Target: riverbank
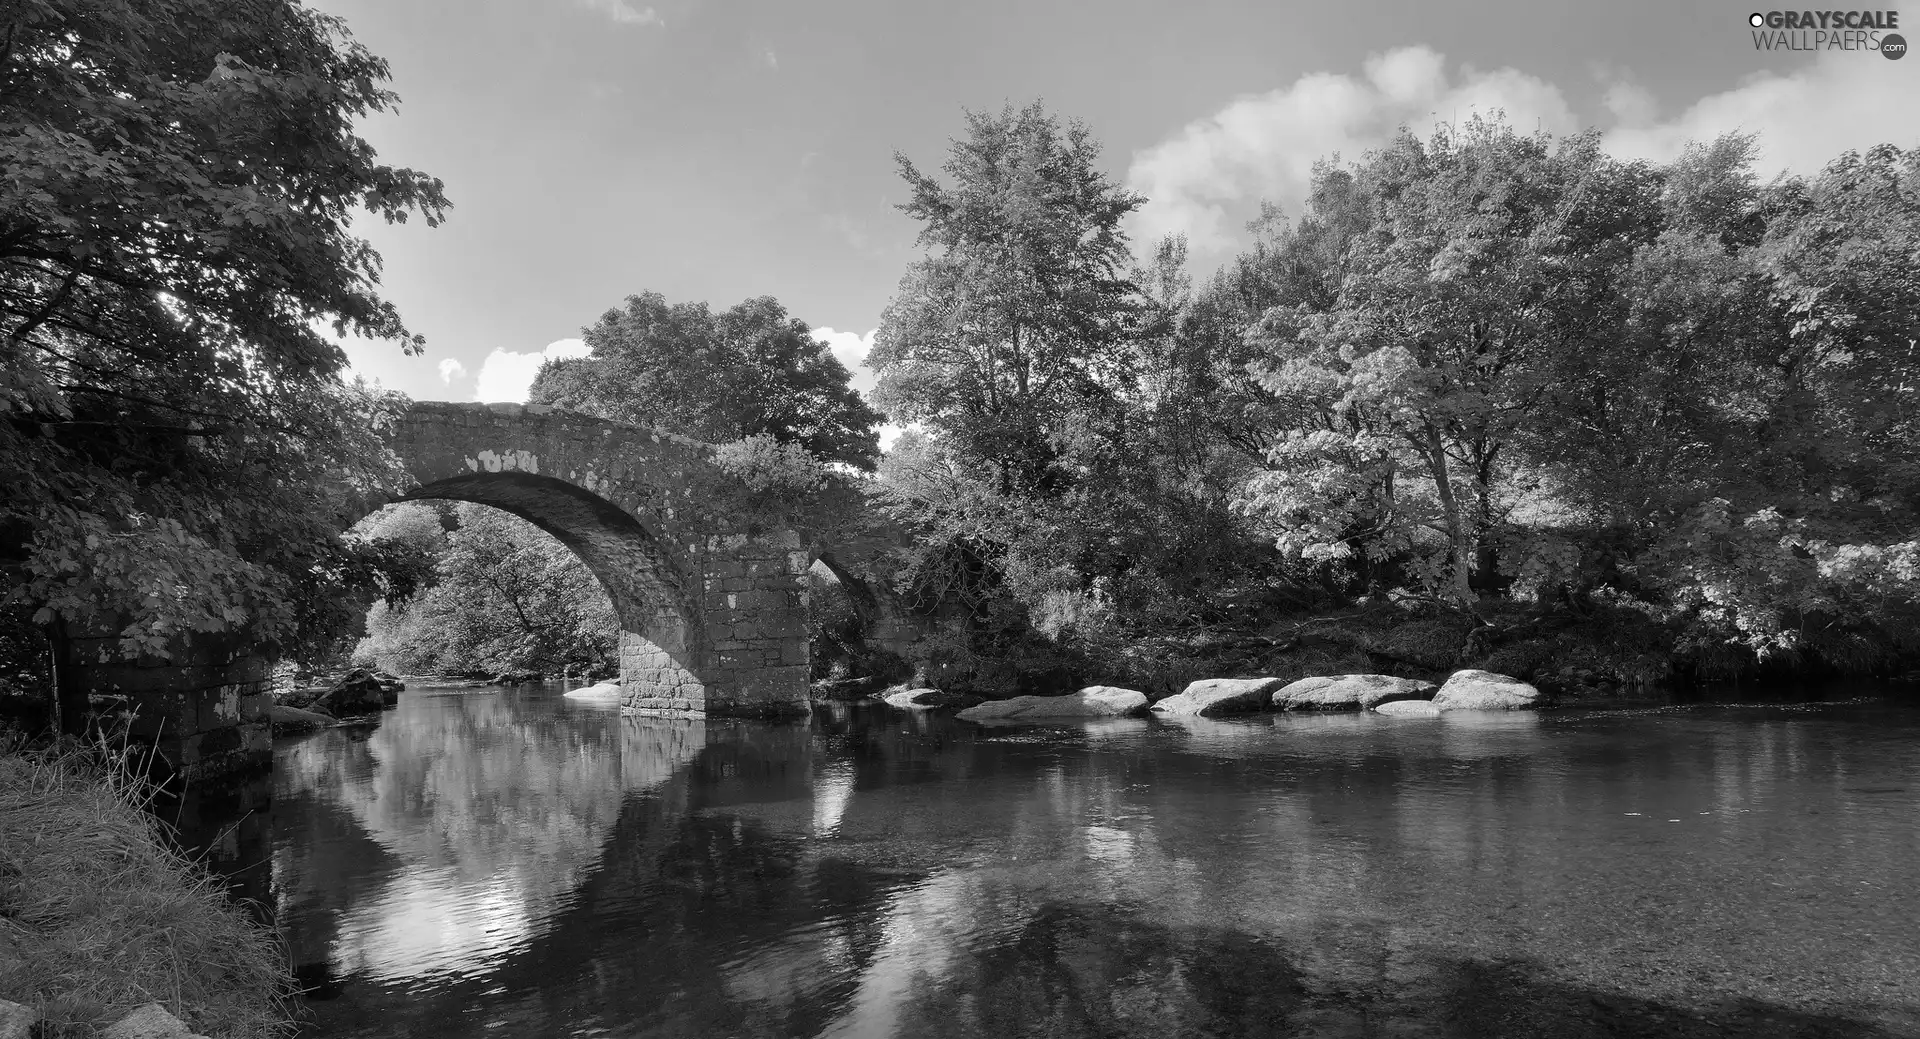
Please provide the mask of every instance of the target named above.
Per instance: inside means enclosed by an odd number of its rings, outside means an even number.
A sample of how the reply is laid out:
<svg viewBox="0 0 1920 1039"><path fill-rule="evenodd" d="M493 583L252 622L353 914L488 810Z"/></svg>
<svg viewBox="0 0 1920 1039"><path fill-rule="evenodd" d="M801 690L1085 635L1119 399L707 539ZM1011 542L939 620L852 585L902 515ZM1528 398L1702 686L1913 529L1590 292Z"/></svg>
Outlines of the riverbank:
<svg viewBox="0 0 1920 1039"><path fill-rule="evenodd" d="M26 1006L43 1020L37 1038L94 1036L142 1005L157 1002L197 1033L222 1039L287 1036L292 1030L294 985L283 943L231 901L209 872L172 849L143 805L149 791L134 781L119 779L79 752L57 754L0 745L0 997Z"/></svg>
<svg viewBox="0 0 1920 1039"><path fill-rule="evenodd" d="M1274 617L1257 624L1221 625L1118 639L1081 639L1056 661L1041 661L1075 684L1112 684L1143 690L1152 701L1172 695L1196 679L1258 675L1293 681L1307 677L1353 673L1385 674L1439 683L1457 669L1468 668L1509 675L1534 685L1553 703L1601 703L1648 696L1657 692L1735 684L1754 689L1787 688L1839 679L1871 679L1915 686L1920 680L1920 651L1910 640L1861 638L1812 642L1795 653L1777 653L1764 660L1740 646L1701 637L1678 624L1625 608L1596 608L1583 613L1486 603L1479 616L1381 601L1339 610ZM1017 678L1006 689L974 689L994 697L1012 695Z"/></svg>

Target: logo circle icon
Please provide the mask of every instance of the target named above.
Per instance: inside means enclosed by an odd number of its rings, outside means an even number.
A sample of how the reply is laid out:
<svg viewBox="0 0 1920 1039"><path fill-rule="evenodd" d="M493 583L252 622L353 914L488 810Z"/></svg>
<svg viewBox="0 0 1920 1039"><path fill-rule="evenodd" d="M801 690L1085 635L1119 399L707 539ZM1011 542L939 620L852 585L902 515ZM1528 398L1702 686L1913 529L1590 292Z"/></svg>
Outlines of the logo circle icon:
<svg viewBox="0 0 1920 1039"><path fill-rule="evenodd" d="M1761 13L1756 12L1751 15L1749 19L1750 25L1757 28L1763 26L1765 22L1765 16Z"/></svg>
<svg viewBox="0 0 1920 1039"><path fill-rule="evenodd" d="M1887 34L1881 38L1880 51L1884 57L1890 60L1898 60L1905 55L1907 48L1906 40L1900 34Z"/></svg>

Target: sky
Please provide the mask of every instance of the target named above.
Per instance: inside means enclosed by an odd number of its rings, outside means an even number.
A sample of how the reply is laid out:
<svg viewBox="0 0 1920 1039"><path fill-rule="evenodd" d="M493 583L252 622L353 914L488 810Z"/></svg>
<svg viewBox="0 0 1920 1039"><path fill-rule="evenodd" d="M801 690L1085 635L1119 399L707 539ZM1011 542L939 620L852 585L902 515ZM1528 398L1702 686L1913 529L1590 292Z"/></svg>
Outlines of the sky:
<svg viewBox="0 0 1920 1039"><path fill-rule="evenodd" d="M915 223L892 207L905 199L894 153L933 170L964 125L964 113L1042 100L1055 115L1082 120L1100 142L1108 175L1150 199L1130 225L1137 249L1172 231L1190 236L1195 274L1204 275L1249 243L1244 226L1266 198L1296 213L1314 161L1337 154L1355 160L1404 125L1416 130L1500 109L1516 127L1561 133L1598 128L1615 155L1661 160L1726 131L1758 132L1762 170L1810 173L1844 149L1920 144L1920 57L1892 61L1872 49L1760 49L1747 7L1720 0L1477 0L1316 4L1211 0L977 0L948 4L864 0L312 0L390 64L399 111L367 118L360 129L384 161L441 177L454 207L445 225L357 223L384 258L383 291L428 346L410 358L396 344L352 339L346 345L355 370L418 399L520 401L542 358L583 353L579 329L643 290L720 307L770 294L817 331L867 390L873 377L860 363L914 248ZM1920 10L1903 32L1920 37Z"/></svg>

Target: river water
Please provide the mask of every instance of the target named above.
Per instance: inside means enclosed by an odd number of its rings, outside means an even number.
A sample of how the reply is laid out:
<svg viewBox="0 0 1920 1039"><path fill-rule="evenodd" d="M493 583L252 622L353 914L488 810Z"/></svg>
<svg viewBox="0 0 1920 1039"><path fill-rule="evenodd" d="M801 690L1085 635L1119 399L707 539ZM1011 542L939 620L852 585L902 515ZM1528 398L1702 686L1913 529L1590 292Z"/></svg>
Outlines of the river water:
<svg viewBox="0 0 1920 1039"><path fill-rule="evenodd" d="M246 892L267 901L295 951L316 1036L920 1037L1459 1036L1920 1036L1920 710L1877 701L1449 715L1436 720L1324 714L990 728L878 707L819 709L808 725L624 718L613 708L563 700L557 688L413 687L373 731L334 730L277 742L270 800L201 810L190 823Z"/></svg>

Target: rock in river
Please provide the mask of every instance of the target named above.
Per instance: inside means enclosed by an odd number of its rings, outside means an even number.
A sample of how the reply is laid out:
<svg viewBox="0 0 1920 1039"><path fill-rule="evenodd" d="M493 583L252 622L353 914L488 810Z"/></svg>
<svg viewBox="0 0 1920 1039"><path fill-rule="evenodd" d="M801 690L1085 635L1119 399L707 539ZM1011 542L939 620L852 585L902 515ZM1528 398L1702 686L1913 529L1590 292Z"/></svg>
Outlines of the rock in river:
<svg viewBox="0 0 1920 1039"><path fill-rule="evenodd" d="M894 707L902 709L927 709L947 707L969 708L982 702L982 698L971 694L946 692L935 688L913 688L891 691L883 694L884 701Z"/></svg>
<svg viewBox="0 0 1920 1039"><path fill-rule="evenodd" d="M1027 695L982 703L959 712L958 718L973 721L996 720L1033 720L1055 718L1112 717L1136 714L1147 706L1147 697L1142 692L1109 686L1090 686L1071 694L1053 696Z"/></svg>
<svg viewBox="0 0 1920 1039"><path fill-rule="evenodd" d="M1443 710L1514 710L1534 707L1540 695L1539 690L1532 685L1508 676L1480 670L1467 669L1454 672L1434 696L1433 705Z"/></svg>
<svg viewBox="0 0 1920 1039"><path fill-rule="evenodd" d="M592 685L568 691L562 695L567 698L586 700L618 701L622 696L622 690L619 682L603 681Z"/></svg>
<svg viewBox="0 0 1920 1039"><path fill-rule="evenodd" d="M1268 694L1284 683L1279 677L1209 679L1192 682L1182 692L1155 703L1151 710L1162 714L1207 716L1261 711L1269 706Z"/></svg>
<svg viewBox="0 0 1920 1039"><path fill-rule="evenodd" d="M323 710L338 718L375 714L396 704L404 683L382 673L356 668L347 673L317 697L304 704L295 699L289 702L294 706Z"/></svg>
<svg viewBox="0 0 1920 1039"><path fill-rule="evenodd" d="M1426 700L1400 700L1380 704L1371 709L1378 713L1393 716L1420 717L1437 717L1443 712L1431 702Z"/></svg>
<svg viewBox="0 0 1920 1039"><path fill-rule="evenodd" d="M272 703L267 709L267 715L275 733L281 735L297 733L330 726L337 720L322 711L310 710Z"/></svg>
<svg viewBox="0 0 1920 1039"><path fill-rule="evenodd" d="M1273 706L1285 710L1354 710L1370 708L1388 702L1431 699L1438 687L1434 683L1378 674L1354 674L1325 677L1308 677L1290 684L1273 693Z"/></svg>

